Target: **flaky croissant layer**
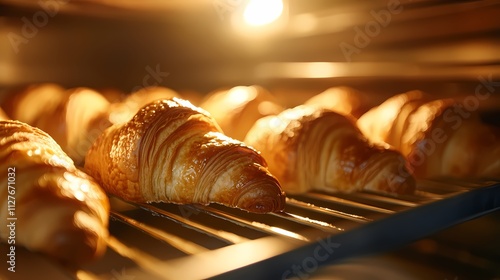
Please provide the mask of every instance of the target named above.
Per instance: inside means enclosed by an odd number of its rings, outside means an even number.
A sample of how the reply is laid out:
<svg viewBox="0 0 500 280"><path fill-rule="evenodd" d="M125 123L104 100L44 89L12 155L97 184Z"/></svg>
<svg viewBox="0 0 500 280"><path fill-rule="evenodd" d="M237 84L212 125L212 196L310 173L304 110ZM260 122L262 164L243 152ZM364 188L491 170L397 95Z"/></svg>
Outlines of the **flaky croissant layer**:
<svg viewBox="0 0 500 280"><path fill-rule="evenodd" d="M4 105L8 109L7 113L11 118L39 128L49 134L61 147L66 154L78 165L82 165L84 156L92 143L102 130L111 125L107 119L108 109L110 104L101 94L88 88L78 88L66 90L57 85L51 84L41 84L27 87L20 92L15 93L8 97Z"/></svg>
<svg viewBox="0 0 500 280"><path fill-rule="evenodd" d="M0 209L0 217L5 220L9 217L15 216L17 220L16 231L16 244L22 245L31 250L41 252L65 263L81 264L99 257L104 253L106 246L107 230L109 211L109 203L107 197L97 184L89 176L75 168L72 161L48 134L38 129L17 121L0 121L0 169L10 171L1 175L0 203L5 206ZM0 235L5 241L9 236L8 228L1 227ZM8 201L15 201L15 212L9 212L7 206Z"/></svg>
<svg viewBox="0 0 500 280"><path fill-rule="evenodd" d="M279 211L284 209L284 194L277 180L268 171L264 159L253 149L240 142L224 136L216 122L203 110L192 105L187 101L176 98L154 102L140 110L130 122L114 125L106 130L97 140L88 153L85 162L85 169L100 182L105 189L110 193L128 200L140 202L163 202L208 204L213 202L257 213Z"/></svg>
<svg viewBox="0 0 500 280"><path fill-rule="evenodd" d="M260 119L248 133L245 142L259 150L269 163L269 169L283 185L287 193L300 193L315 189L333 192L338 191L348 192L362 190L361 189L394 193L408 193L413 191L415 187L414 179L408 174L403 156L394 151L370 144L354 125L353 120L332 111L308 106L299 106L285 111L276 116L271 116Z"/></svg>
<svg viewBox="0 0 500 280"><path fill-rule="evenodd" d="M481 122L478 114L473 111L465 110L464 106L452 99L440 99L434 100L420 91L412 91L391 97L377 107L373 108L362 116L357 123L363 133L372 141L385 142L389 144L406 156L415 177L428 178L443 176L492 178L500 178L500 129Z"/></svg>
<svg viewBox="0 0 500 280"><path fill-rule="evenodd" d="M239 140L243 140L247 132L258 119L265 116L276 114L284 110L273 95L262 87L254 85L255 86L240 86L234 87L228 90L224 90L216 91L207 96L204 101L200 106L211 114L222 129L224 133L232 138Z"/></svg>

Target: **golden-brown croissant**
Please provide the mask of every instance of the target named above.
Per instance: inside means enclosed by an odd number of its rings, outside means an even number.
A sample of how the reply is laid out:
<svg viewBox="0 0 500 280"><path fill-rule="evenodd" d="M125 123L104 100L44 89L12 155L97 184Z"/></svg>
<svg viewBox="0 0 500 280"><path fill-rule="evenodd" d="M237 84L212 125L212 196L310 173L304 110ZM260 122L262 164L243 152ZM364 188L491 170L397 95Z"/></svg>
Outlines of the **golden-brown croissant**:
<svg viewBox="0 0 500 280"><path fill-rule="evenodd" d="M226 135L238 140L242 141L248 131L257 120L265 116L277 114L284 109L270 93L260 86L239 86L226 90L216 91L208 96L200 106L211 114L222 129Z"/></svg>
<svg viewBox="0 0 500 280"><path fill-rule="evenodd" d="M415 180L409 175L402 155L395 151L370 144L355 125L353 119L339 114L330 110L301 105L284 111L278 115L265 117L257 121L247 135L245 142L260 151L268 163L270 172L276 176L287 193L301 193L314 189L332 192L338 191L347 192L362 190L368 190L391 193L411 193L415 188Z"/></svg>
<svg viewBox="0 0 500 280"><path fill-rule="evenodd" d="M56 85L49 84L28 87L24 92L13 95L11 100L7 101L12 114L9 114L12 118L39 128L49 134L78 165L82 164L83 160L88 149L95 139L103 130L111 125L108 119L108 113L109 103L102 95L97 92L87 88L78 88L70 90L65 90Z"/></svg>
<svg viewBox="0 0 500 280"><path fill-rule="evenodd" d="M363 105L362 96L360 92L352 88L344 86L340 86L338 87L333 87L312 97L303 103L304 105L313 106L320 108L328 109L344 115L351 115L357 118L366 110Z"/></svg>
<svg viewBox="0 0 500 280"><path fill-rule="evenodd" d="M109 212L109 203L106 195L96 182L83 172L76 169L72 161L49 135L38 129L17 121L0 121L0 168L5 171L0 176L1 186L0 199L1 203L0 216L3 221L7 221L12 228L3 226L0 230L1 239L12 245L21 245L30 250L41 252L65 263L81 264L101 256L106 248L107 229ZM10 232L15 228L15 233Z"/></svg>
<svg viewBox="0 0 500 280"><path fill-rule="evenodd" d="M500 178L500 130L496 127L483 124L473 110L468 110L467 107L472 108L470 104L460 103L450 99L430 100L422 92L413 91L388 98L385 102L369 111L358 120L358 125L364 134L374 141L388 143L405 155L416 177L452 176L461 177L468 176Z"/></svg>
<svg viewBox="0 0 500 280"><path fill-rule="evenodd" d="M32 85L18 89L9 92L5 99L2 102L2 107L10 118L32 125L36 125L37 122L43 122L44 120L39 120L40 118L49 114L54 111L59 107L62 100L66 98L65 89L56 84L46 83L44 84Z"/></svg>
<svg viewBox="0 0 500 280"><path fill-rule="evenodd" d="M178 93L170 89L163 87L145 87L125 97L123 101L112 104L110 108L110 114L109 118L111 123L115 124L127 122L142 108L148 104L156 100L163 99L167 99L175 97L180 97Z"/></svg>
<svg viewBox="0 0 500 280"><path fill-rule="evenodd" d="M162 202L207 204L213 202L258 213L280 211L284 208L284 195L278 182L268 171L264 159L253 149L240 142L223 135L220 128L211 116L205 111L184 100L175 98L156 101L140 110L131 121L121 124L116 124L106 130L96 141L87 154L85 161L85 168L101 185L107 192L131 201L144 202Z"/></svg>
<svg viewBox="0 0 500 280"><path fill-rule="evenodd" d="M103 88L99 88L95 90L98 92L112 104L121 102L126 98L126 94L120 90L115 88L109 87L105 87Z"/></svg>

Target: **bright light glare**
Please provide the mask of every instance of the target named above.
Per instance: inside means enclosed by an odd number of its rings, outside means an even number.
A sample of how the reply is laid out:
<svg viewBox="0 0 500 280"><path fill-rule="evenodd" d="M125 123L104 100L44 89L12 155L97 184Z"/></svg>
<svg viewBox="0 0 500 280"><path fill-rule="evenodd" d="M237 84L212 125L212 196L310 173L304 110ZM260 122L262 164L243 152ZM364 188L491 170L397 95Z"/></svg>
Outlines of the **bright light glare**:
<svg viewBox="0 0 500 280"><path fill-rule="evenodd" d="M245 8L243 16L245 21L248 25L255 26L260 26L268 24L274 21L280 17L283 11L283 0L250 0Z"/></svg>

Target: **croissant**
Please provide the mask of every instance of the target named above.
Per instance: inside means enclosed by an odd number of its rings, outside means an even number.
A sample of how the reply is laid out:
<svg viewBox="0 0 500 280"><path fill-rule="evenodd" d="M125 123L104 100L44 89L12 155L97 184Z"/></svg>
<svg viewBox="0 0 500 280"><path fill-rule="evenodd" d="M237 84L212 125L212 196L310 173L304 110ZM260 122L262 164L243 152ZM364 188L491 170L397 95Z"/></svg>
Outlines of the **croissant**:
<svg viewBox="0 0 500 280"><path fill-rule="evenodd" d="M223 135L219 126L207 112L182 99L175 98L167 100L158 100L143 108L128 122L111 126L98 138L87 154L85 161L85 170L98 181L107 192L130 201L143 202L162 202L207 204L212 202L242 209L250 212L263 213L283 210L285 197L277 180L267 170L265 160L253 149L236 140Z"/></svg>
<svg viewBox="0 0 500 280"><path fill-rule="evenodd" d="M152 102L156 100L163 99L168 99L174 97L179 97L179 94L172 90L167 88L161 87L145 87L126 96L123 101L119 102L113 103L110 108L110 116L109 118L112 124L123 123L129 121L141 108Z"/></svg>
<svg viewBox="0 0 500 280"><path fill-rule="evenodd" d="M57 109L62 100L66 98L65 89L56 84L47 83L43 84L33 85L14 90L8 93L4 100L2 102L2 106L8 116L12 118L28 124L34 125L38 122L43 122L44 119L40 120L40 117L42 117Z"/></svg>
<svg viewBox="0 0 500 280"><path fill-rule="evenodd" d="M126 94L118 89L110 87L105 87L103 88L99 88L95 90L98 92L111 104L121 102L125 99L126 95Z"/></svg>
<svg viewBox="0 0 500 280"><path fill-rule="evenodd" d="M362 135L351 117L344 116L330 110L301 105L284 111L278 115L265 117L257 121L247 134L244 142L261 151L269 165L269 169L278 179L284 187L286 193L302 193L313 189L331 192L349 192L363 190L391 193L412 193L415 188L414 178L408 174L403 156L396 151L387 149L381 146L373 145Z"/></svg>
<svg viewBox="0 0 500 280"><path fill-rule="evenodd" d="M328 109L344 115L351 115L357 118L366 110L363 101L362 103L363 98L360 92L352 88L344 86L330 88L312 97L304 102L304 105L313 106L320 108Z"/></svg>
<svg viewBox="0 0 500 280"><path fill-rule="evenodd" d="M200 107L208 111L220 126L226 135L238 140L243 140L248 130L252 127L253 123L262 117L269 115L277 114L283 110L276 99L270 93L260 86L239 86L226 90L217 91L209 95L203 102Z"/></svg>
<svg viewBox="0 0 500 280"><path fill-rule="evenodd" d="M87 88L79 88L66 91L58 86L49 84L28 87L24 92L13 95L12 99L7 101L13 113L9 114L12 118L39 128L49 134L76 163L78 165L82 164L83 160L88 149L95 139L103 130L111 125L108 119L108 114L109 102L99 93Z"/></svg>
<svg viewBox="0 0 500 280"><path fill-rule="evenodd" d="M2 189L0 198L1 204L0 215L3 221L7 221L12 228L4 226L0 228L1 239L12 245L23 245L29 250L41 252L65 263L81 264L97 258L103 254L106 248L106 244L109 209L109 203L106 195L93 179L81 171L77 170L71 160L48 134L38 129L17 121L0 121L0 168L5 171L0 175Z"/></svg>
<svg viewBox="0 0 500 280"><path fill-rule="evenodd" d="M364 114L358 121L358 126L366 136L374 141L388 143L405 155L415 176L425 178L439 176L448 176L463 177L467 176L500 178L500 128L486 125L481 122L478 115L467 109L471 105L451 99L445 99L431 100L421 92L413 91L391 97L383 103Z"/></svg>

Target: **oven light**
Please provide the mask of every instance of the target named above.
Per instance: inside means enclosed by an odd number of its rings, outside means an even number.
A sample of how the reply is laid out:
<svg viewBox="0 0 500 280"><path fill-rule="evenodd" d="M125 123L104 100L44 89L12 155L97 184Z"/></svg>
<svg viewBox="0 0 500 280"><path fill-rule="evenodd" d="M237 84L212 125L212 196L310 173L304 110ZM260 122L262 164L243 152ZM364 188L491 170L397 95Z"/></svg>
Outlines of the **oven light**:
<svg viewBox="0 0 500 280"><path fill-rule="evenodd" d="M279 18L283 12L283 0L250 0L246 6L244 10L243 15L245 23L251 26L260 26L269 24L273 22Z"/></svg>
<svg viewBox="0 0 500 280"><path fill-rule="evenodd" d="M288 22L289 3L284 0L238 0L246 3L231 14L231 21L232 33L243 39L248 39L253 40L252 48L258 48L257 40L263 43L267 42L266 39L278 36L286 30Z"/></svg>

